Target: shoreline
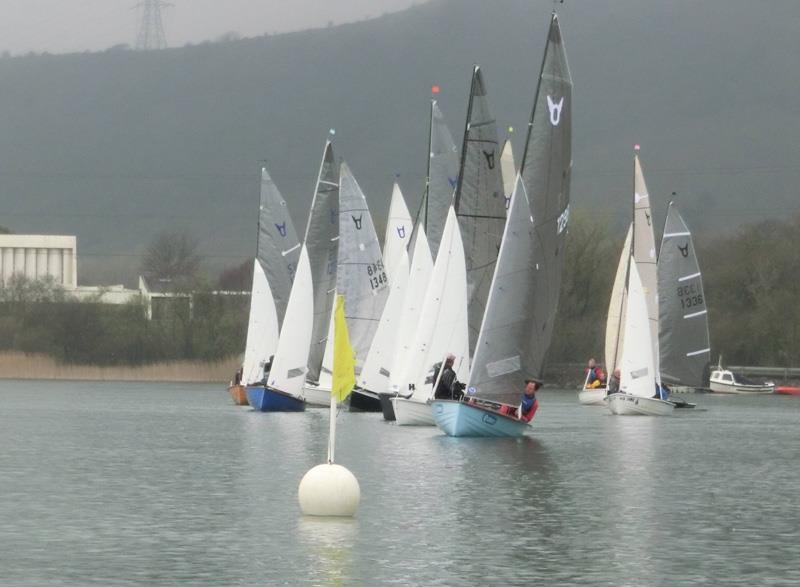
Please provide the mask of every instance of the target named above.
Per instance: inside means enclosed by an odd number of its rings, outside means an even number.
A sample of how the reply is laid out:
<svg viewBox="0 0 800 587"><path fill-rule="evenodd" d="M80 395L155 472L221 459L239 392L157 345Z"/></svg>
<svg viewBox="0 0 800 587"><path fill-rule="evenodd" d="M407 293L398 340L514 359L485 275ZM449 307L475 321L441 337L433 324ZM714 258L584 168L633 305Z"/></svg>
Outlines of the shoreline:
<svg viewBox="0 0 800 587"><path fill-rule="evenodd" d="M0 380L49 380L82 381L135 381L158 382L213 383L228 384L240 364L240 360L234 357L220 361L209 362L199 361L178 361L162 362L139 366L101 366L64 364L47 355L12 352L1 352L0 357Z"/></svg>

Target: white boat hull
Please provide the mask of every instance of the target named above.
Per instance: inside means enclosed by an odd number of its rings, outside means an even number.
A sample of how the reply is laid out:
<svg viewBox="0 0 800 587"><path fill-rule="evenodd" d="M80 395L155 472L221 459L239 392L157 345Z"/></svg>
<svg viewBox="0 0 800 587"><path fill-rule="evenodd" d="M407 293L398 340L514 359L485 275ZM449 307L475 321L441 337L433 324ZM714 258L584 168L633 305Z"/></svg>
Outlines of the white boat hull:
<svg viewBox="0 0 800 587"><path fill-rule="evenodd" d="M427 403L423 403L395 396L392 400L397 424L403 426L436 426L432 410L431 405Z"/></svg>
<svg viewBox="0 0 800 587"><path fill-rule="evenodd" d="M329 408L331 400L330 395L331 391L328 389L308 383L303 386L303 394L307 405L313 407L325 407Z"/></svg>
<svg viewBox="0 0 800 587"><path fill-rule="evenodd" d="M771 383L762 385L734 384L712 381L710 383L710 388L714 393L735 394L767 394L774 393L774 384Z"/></svg>
<svg viewBox="0 0 800 587"><path fill-rule="evenodd" d="M612 414L621 415L637 415L666 416L673 413L675 406L671 403L660 399L643 397L627 394L619 393L615 393L608 396L606 400L608 408Z"/></svg>
<svg viewBox="0 0 800 587"><path fill-rule="evenodd" d="M596 388L594 389L584 389L579 392L578 395L579 402L583 405L606 406L606 396L607 392L606 388Z"/></svg>

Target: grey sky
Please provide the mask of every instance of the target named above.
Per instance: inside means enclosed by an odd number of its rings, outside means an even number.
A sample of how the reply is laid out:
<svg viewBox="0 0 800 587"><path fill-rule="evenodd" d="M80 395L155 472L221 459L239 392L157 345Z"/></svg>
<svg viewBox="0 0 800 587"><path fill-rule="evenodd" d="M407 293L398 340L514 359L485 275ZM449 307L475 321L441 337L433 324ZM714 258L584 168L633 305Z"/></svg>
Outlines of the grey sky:
<svg viewBox="0 0 800 587"><path fill-rule="evenodd" d="M229 31L235 31L244 36L250 36L322 26L331 21L337 24L400 9L415 4L414 0L170 0L173 6L164 10L163 16L167 41L171 47L215 38ZM138 30L139 9L134 7L140 0L0 0L0 50L8 50L15 54L31 51L58 53L102 49L121 43L133 44Z"/></svg>

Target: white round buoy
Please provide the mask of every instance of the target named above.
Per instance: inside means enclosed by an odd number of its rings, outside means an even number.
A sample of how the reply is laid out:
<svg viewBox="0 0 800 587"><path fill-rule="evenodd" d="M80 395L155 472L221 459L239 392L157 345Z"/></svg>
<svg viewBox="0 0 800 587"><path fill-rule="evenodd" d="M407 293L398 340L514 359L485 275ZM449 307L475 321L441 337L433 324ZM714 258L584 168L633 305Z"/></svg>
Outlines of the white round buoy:
<svg viewBox="0 0 800 587"><path fill-rule="evenodd" d="M318 516L353 516L356 512L360 499L360 488L357 479L347 468L337 464L321 464L308 471L300 482L298 494L301 510L305 515Z"/></svg>

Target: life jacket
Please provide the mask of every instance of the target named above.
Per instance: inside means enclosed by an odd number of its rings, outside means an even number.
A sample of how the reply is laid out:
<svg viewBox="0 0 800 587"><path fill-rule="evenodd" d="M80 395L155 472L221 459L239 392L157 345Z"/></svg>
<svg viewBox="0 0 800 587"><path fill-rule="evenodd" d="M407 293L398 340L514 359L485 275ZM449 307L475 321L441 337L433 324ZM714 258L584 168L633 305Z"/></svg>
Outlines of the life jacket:
<svg viewBox="0 0 800 587"><path fill-rule="evenodd" d="M533 418L539 406L538 398L534 398L534 402L530 409L526 412L522 413L520 419L526 422L530 422ZM520 409L521 411L521 406Z"/></svg>

